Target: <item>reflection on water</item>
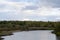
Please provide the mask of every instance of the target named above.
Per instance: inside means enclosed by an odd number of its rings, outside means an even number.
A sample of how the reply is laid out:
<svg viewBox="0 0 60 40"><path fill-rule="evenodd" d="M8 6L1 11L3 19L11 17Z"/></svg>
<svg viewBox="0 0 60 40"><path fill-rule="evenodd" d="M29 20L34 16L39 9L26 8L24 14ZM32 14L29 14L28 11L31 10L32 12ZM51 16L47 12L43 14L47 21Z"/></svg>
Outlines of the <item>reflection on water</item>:
<svg viewBox="0 0 60 40"><path fill-rule="evenodd" d="M6 38L3 40L56 40L56 38L55 34L52 34L51 31L53 30L41 30L37 31L29 31L17 32L13 34L15 35L9 36L5 36L2 38Z"/></svg>

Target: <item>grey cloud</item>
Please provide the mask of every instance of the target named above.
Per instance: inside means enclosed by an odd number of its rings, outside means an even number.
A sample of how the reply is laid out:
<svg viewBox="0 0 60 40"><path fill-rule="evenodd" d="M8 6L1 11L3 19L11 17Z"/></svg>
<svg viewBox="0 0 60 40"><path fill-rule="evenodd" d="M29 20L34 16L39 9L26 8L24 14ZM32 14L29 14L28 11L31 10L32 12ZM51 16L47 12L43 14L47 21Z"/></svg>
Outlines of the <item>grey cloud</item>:
<svg viewBox="0 0 60 40"><path fill-rule="evenodd" d="M38 6L26 6L26 7L22 9L24 10L35 10L39 8Z"/></svg>
<svg viewBox="0 0 60 40"><path fill-rule="evenodd" d="M0 8L5 8L7 6L4 4L0 4Z"/></svg>
<svg viewBox="0 0 60 40"><path fill-rule="evenodd" d="M42 4L40 5L52 6L54 8L60 8L60 0L10 0L8 1L17 2L31 2L38 5L39 3L39 5Z"/></svg>
<svg viewBox="0 0 60 40"><path fill-rule="evenodd" d="M54 8L60 8L60 0L42 0L40 1L46 5L51 6Z"/></svg>

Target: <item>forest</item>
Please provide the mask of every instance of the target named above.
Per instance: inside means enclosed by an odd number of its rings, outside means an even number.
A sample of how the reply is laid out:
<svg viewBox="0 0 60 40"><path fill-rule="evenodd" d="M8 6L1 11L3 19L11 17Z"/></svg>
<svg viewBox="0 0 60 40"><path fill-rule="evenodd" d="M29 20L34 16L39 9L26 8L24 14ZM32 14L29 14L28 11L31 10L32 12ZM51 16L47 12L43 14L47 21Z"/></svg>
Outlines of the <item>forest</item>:
<svg viewBox="0 0 60 40"><path fill-rule="evenodd" d="M24 31L37 30L54 30L54 33L59 36L60 36L60 22L55 22L47 21L49 22L39 21L0 21L0 35L4 33L4 32L7 33L5 32L6 30L9 34L10 32L9 31L17 31L15 30Z"/></svg>

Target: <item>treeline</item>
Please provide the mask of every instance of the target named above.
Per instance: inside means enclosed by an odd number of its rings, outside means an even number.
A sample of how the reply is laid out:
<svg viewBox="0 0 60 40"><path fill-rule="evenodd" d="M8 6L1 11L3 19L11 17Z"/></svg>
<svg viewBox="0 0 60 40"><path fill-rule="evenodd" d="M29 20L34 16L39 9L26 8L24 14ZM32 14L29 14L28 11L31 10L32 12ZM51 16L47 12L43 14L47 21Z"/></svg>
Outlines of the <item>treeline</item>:
<svg viewBox="0 0 60 40"><path fill-rule="evenodd" d="M47 21L49 22L37 21L0 21L0 33L3 31L13 31L18 30L22 31L29 30L55 30L54 33L57 33L55 34L60 35L60 22L53 22Z"/></svg>
<svg viewBox="0 0 60 40"><path fill-rule="evenodd" d="M8 31L13 30L34 30L47 29L54 29L58 26L60 26L60 25L57 24L60 24L60 22L51 22L47 21L49 22L36 21L0 21L0 31L4 31L4 30Z"/></svg>

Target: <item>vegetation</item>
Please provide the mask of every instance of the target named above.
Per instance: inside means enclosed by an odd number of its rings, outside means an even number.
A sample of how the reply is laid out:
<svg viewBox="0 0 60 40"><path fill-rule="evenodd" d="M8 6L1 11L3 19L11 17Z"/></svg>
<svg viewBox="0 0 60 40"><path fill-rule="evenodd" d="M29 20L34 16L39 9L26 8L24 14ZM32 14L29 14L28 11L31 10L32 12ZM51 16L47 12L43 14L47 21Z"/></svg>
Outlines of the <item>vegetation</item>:
<svg viewBox="0 0 60 40"><path fill-rule="evenodd" d="M35 30L56 30L53 32L57 34L55 35L60 35L60 22L51 22L47 21L49 22L36 21L0 21L0 35L3 35L3 32L6 32L4 33L8 32L8 34L11 33L7 31L15 31L18 30L22 31Z"/></svg>
<svg viewBox="0 0 60 40"><path fill-rule="evenodd" d="M57 23L56 26L54 33L58 36L60 36L60 23Z"/></svg>

